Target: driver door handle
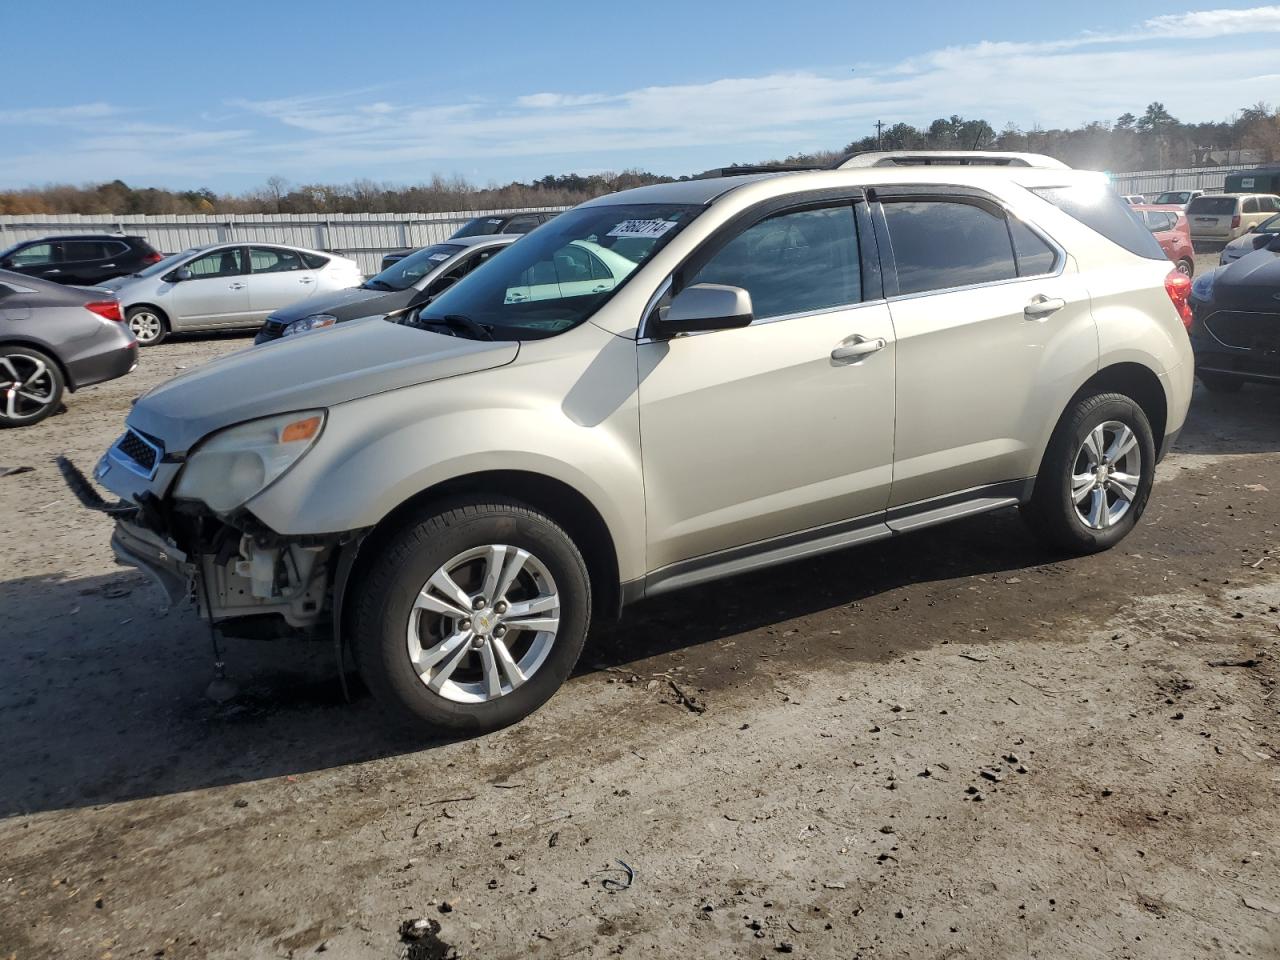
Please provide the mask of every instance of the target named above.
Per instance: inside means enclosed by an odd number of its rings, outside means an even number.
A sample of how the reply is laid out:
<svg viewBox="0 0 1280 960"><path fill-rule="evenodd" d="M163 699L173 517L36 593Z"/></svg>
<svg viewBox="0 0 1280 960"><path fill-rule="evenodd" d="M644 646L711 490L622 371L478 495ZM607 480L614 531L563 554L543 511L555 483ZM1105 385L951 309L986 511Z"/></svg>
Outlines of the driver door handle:
<svg viewBox="0 0 1280 960"><path fill-rule="evenodd" d="M1066 306L1066 301L1062 298L1053 298L1042 295L1036 295L1024 309L1024 319L1036 321L1041 320L1062 309Z"/></svg>
<svg viewBox="0 0 1280 960"><path fill-rule="evenodd" d="M229 285L229 289L235 290L239 290L244 288L245 284L242 282L236 282Z"/></svg>
<svg viewBox="0 0 1280 960"><path fill-rule="evenodd" d="M309 277L303 277L299 278L299 282L305 284L313 283L315 278Z"/></svg>
<svg viewBox="0 0 1280 960"><path fill-rule="evenodd" d="M882 338L869 339L860 335L855 335L838 345L830 354L832 360L838 362L854 362L864 357L879 351L886 346L886 340Z"/></svg>

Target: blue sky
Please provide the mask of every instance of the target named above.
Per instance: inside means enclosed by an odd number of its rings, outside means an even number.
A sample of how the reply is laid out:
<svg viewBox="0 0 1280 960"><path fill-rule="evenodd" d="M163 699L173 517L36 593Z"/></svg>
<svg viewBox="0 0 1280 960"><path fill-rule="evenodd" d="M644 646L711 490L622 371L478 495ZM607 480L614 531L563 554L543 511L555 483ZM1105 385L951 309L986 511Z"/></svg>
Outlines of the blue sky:
<svg viewBox="0 0 1280 960"><path fill-rule="evenodd" d="M901 2L897 3L773 2L519 3L334 2L167 4L68 0L45 4L0 3L0 35L7 39L0 70L0 187L122 178L131 184L241 191L278 174L293 183L371 180L405 183L458 174L483 185L553 173L641 168L670 174L842 145L870 132L875 119L920 123L954 113L1002 124L1058 126L1113 118L1158 98L1181 120L1215 120L1280 91L1280 6L1211 3L1192 9L1151 2Z"/></svg>

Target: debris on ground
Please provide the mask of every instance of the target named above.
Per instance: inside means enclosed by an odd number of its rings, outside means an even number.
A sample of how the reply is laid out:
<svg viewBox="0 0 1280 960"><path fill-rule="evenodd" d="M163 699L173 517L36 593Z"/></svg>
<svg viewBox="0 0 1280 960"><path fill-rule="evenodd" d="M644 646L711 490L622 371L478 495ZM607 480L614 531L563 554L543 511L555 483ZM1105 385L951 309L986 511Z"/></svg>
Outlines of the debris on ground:
<svg viewBox="0 0 1280 960"><path fill-rule="evenodd" d="M24 465L13 467L0 467L0 477L22 474L34 471L34 467Z"/></svg>
<svg viewBox="0 0 1280 960"><path fill-rule="evenodd" d="M625 872L625 880L620 880L611 876L604 876L601 882L603 888L612 892L624 891L630 888L634 882L635 872L633 868L625 862L619 859L614 860ZM621 872L611 866L601 873L616 873Z"/></svg>
<svg viewBox="0 0 1280 960"><path fill-rule="evenodd" d="M707 709L706 704L686 692L673 680L668 680L669 685L676 695L678 702L685 706L691 711L698 714L704 713Z"/></svg>
<svg viewBox="0 0 1280 960"><path fill-rule="evenodd" d="M1261 662L1255 658L1247 658L1249 659L1231 660L1220 660L1208 661L1207 665L1211 667L1233 667L1250 668L1257 667Z"/></svg>

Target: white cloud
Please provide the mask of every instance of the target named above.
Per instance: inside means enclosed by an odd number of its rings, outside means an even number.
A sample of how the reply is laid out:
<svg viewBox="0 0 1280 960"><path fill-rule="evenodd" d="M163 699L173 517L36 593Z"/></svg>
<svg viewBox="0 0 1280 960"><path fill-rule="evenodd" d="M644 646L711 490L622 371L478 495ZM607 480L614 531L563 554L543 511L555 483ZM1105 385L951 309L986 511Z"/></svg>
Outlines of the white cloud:
<svg viewBox="0 0 1280 960"><path fill-rule="evenodd" d="M1022 125L1069 126L1137 111L1158 99L1181 119L1217 119L1273 90L1275 78L1250 74L1249 65L1276 62L1280 52L1280 5L1242 10L1192 12L1155 17L1124 32L1090 32L1033 42L979 42L929 51L892 63L859 63L854 72L788 71L604 92L598 89L513 91L505 98L418 104L393 97L385 85L320 95L202 104L180 126L149 122L103 102L47 109L0 110L0 124L44 124L76 131L62 143L8 159L1 177L10 182L63 178L146 177L189 182L215 176L250 183L277 173L297 182L362 177L420 180L437 171L480 170L478 178L528 176L554 169L647 167L658 172L681 173L725 163L841 146L872 131L875 120L926 124L935 117L954 114ZM1250 53L1242 57L1239 36L1249 36Z"/></svg>
<svg viewBox="0 0 1280 960"><path fill-rule="evenodd" d="M1280 31L1280 4L1243 9L1220 9L1163 15L1146 20L1143 25L1147 33L1162 37L1200 39L1230 35Z"/></svg>

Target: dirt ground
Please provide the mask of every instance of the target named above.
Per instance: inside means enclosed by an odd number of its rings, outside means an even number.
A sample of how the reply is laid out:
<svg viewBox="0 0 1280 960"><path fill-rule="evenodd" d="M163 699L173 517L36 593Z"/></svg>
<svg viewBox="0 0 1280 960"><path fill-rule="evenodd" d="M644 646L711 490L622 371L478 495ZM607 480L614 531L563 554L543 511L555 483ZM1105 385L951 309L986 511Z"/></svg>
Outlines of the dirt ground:
<svg viewBox="0 0 1280 960"><path fill-rule="evenodd" d="M1132 537L1104 556L1065 560L1039 550L1007 512L647 602L591 641L575 678L534 718L494 735L456 742L410 743L388 735L363 691L344 704L327 645L229 641L228 659L242 694L220 706L202 696L211 675L208 634L187 608L161 613L159 596L138 573L111 561L108 520L78 508L50 460L65 451L89 467L119 431L131 397L181 368L247 345L243 338L174 342L147 351L133 376L71 396L67 412L34 429L0 434L0 466L32 465L36 471L0 479L0 958L418 958L629 957L1126 958L1280 957L1280 392L1252 386L1229 398L1198 392L1179 448L1163 463L1148 512ZM426 917L440 930L406 945L399 926ZM681 703L672 681L706 711Z"/></svg>

